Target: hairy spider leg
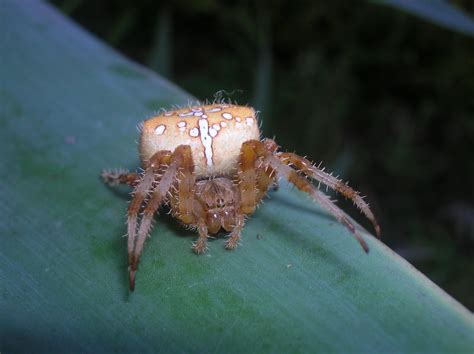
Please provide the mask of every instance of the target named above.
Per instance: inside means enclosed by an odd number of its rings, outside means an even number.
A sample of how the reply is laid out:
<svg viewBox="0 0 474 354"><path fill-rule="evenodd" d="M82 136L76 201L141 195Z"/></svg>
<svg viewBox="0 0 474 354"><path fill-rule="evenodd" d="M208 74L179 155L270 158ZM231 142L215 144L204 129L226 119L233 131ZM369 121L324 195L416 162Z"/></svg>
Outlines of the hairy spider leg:
<svg viewBox="0 0 474 354"><path fill-rule="evenodd" d="M200 203L195 199L194 206L194 214L196 218L197 227L198 231L198 239L193 242L192 250L197 254L202 254L208 249L207 240L209 234L208 229L206 223L206 213L204 209Z"/></svg>
<svg viewBox="0 0 474 354"><path fill-rule="evenodd" d="M134 291L135 285L135 273L138 267L138 263L145 239L151 227L151 222L154 213L160 205L163 198L167 193L175 175L178 169L179 161L176 157L176 153L171 154L171 151L159 151L151 158L140 182L135 188L133 194L134 196L128 208L128 217L127 221L128 227L128 253L129 275L130 290ZM139 226L138 235L137 234L137 225L138 213L143 203L150 192L153 192L147 203Z"/></svg>
<svg viewBox="0 0 474 354"><path fill-rule="evenodd" d="M101 174L103 181L107 184L111 186L122 184L126 184L130 186L134 187L140 182L140 177L138 173L134 172L130 172L127 170L103 170Z"/></svg>
<svg viewBox="0 0 474 354"><path fill-rule="evenodd" d="M195 184L194 163L192 157L190 145L182 145L189 147L183 150L182 161L178 174L173 182L172 188L172 192L169 193L169 199L173 216L185 224L190 224L194 222L194 202Z"/></svg>
<svg viewBox="0 0 474 354"><path fill-rule="evenodd" d="M173 213L179 220L185 224L197 224L198 233L199 235L198 240L193 243L193 249L195 253L200 254L204 253L207 249L208 229L206 223L206 214L204 209L200 203L195 199L195 193L196 177L194 171L194 164L192 156L191 147L186 145L183 151L183 159L179 174L175 182L176 193L171 193L171 200Z"/></svg>
<svg viewBox="0 0 474 354"><path fill-rule="evenodd" d="M173 209L178 211L176 215L179 220L180 220L185 224L192 224L195 220L195 215L194 211L195 205L195 187L196 179L194 171L194 164L192 156L191 148L188 144L182 147L182 163L180 168L180 172L177 177L178 201L177 209Z"/></svg>
<svg viewBox="0 0 474 354"><path fill-rule="evenodd" d="M247 141L242 144L239 158L237 178L238 186L238 197L235 204L236 216L235 225L229 236L229 238L226 242L225 247L230 250L236 248L240 239L241 231L245 222L244 216L253 213L257 205L266 194L267 190L275 182L275 174L273 169L269 166L264 166L263 159L268 155L276 151L277 146L271 139L265 139L264 141L252 140Z"/></svg>
<svg viewBox="0 0 474 354"><path fill-rule="evenodd" d="M264 147L256 140L250 140L243 143L240 151L237 176L239 192L240 192L240 212L247 215L253 213L256 207L257 201L256 199L257 195L256 163L259 153L264 154L264 151L257 151L259 147L261 149Z"/></svg>
<svg viewBox="0 0 474 354"><path fill-rule="evenodd" d="M270 187L276 185L276 174L272 167L264 163L264 158L275 153L278 147L276 143L270 139L263 139L262 141L256 140L251 140L247 141L242 144L241 153L239 159L238 180L241 199L241 211L248 215L254 211L256 206L266 194Z"/></svg>
<svg viewBox="0 0 474 354"><path fill-rule="evenodd" d="M128 262L130 269L130 289L134 291L134 277L135 271L131 272L134 267L135 269L139 260L135 261L134 253L137 233L138 214L144 200L152 189L154 183L156 183L156 178L159 171L169 163L171 156L171 151L159 151L151 158L139 182L136 186L133 192L133 198L129 205L127 213L127 228L128 240L127 244L128 252Z"/></svg>
<svg viewBox="0 0 474 354"><path fill-rule="evenodd" d="M238 195L239 195L235 210L236 214L235 224L224 247L229 250L236 248L240 240L241 232L245 222L244 215L248 215L254 212L258 202L257 198L258 194L257 176L263 181L265 177L258 175L256 165L258 159L266 154L263 144L257 140L250 140L243 143L241 147L239 158L237 175L238 191Z"/></svg>
<svg viewBox="0 0 474 354"><path fill-rule="evenodd" d="M231 250L235 249L238 245L241 236L241 232L245 223L244 215L242 213L238 212L237 211L236 218L234 227L232 230L227 241L225 243L225 247L227 250Z"/></svg>
<svg viewBox="0 0 474 354"><path fill-rule="evenodd" d="M330 199L330 198L320 191L307 180L298 174L297 171L285 164L278 158L272 155L270 155L265 158L264 163L269 164L280 176L285 177L288 181L294 185L300 190L310 195L314 201L318 203L326 210L330 213L341 223L347 227L358 241L366 253L368 253L369 249L367 244L350 220L345 215Z"/></svg>
<svg viewBox="0 0 474 354"><path fill-rule="evenodd" d="M159 179L151 192L151 195L145 206L143 214L138 231L138 234L133 252L132 263L129 270L130 288L132 290L134 289L135 275L143 248L145 240L149 233L152 227L152 222L154 214L159 207L165 202L172 186L176 179L179 173L183 168L183 162L191 156L191 148L187 145L179 145L170 156L168 166L162 169L163 165L157 166L160 173Z"/></svg>
<svg viewBox="0 0 474 354"><path fill-rule="evenodd" d="M267 164L264 164L264 158L268 155L274 154L277 150L278 146L274 140L270 139L264 139L260 142L256 140L254 144L259 145L260 147L257 151L260 153L256 168L257 182L257 193L256 202L258 203L264 198L267 193L269 188L272 187L276 189L278 185L275 172L273 168ZM263 145L263 149L261 148L262 143Z"/></svg>
<svg viewBox="0 0 474 354"><path fill-rule="evenodd" d="M137 227L138 214L143 202L151 190L153 185L156 181L156 175L161 167L164 167L169 161L171 155L171 151L159 151L150 160L148 167L145 170L139 182L132 193L133 197L128 208L127 214L128 254L128 261L130 268L134 262L133 252L135 247L135 243Z"/></svg>
<svg viewBox="0 0 474 354"><path fill-rule="evenodd" d="M294 153L282 152L277 155L282 162L292 166L297 170L301 172L305 175L320 182L336 191L340 193L345 197L352 200L353 202L371 222L376 232L377 237L380 238L380 228L368 204L363 199L357 191L355 191L344 182L314 166L310 161Z"/></svg>
<svg viewBox="0 0 474 354"><path fill-rule="evenodd" d="M240 192L240 209L242 213L247 215L254 212L257 204L265 195L268 189L275 181L274 170L270 166L262 164L265 156L272 155L277 149L277 145L272 139L264 139L263 141L255 140L250 140L243 143L240 151L237 178Z"/></svg>

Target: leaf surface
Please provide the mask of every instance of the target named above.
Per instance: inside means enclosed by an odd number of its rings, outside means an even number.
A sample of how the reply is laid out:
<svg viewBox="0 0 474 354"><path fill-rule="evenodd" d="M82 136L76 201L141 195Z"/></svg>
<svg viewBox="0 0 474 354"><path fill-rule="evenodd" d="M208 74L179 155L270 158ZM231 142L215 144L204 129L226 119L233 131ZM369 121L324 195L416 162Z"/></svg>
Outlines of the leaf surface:
<svg viewBox="0 0 474 354"><path fill-rule="evenodd" d="M454 31L467 35L474 36L474 19L473 19L455 6L444 0L370 0L373 2L390 6L404 11L441 26Z"/></svg>
<svg viewBox="0 0 474 354"><path fill-rule="evenodd" d="M97 177L103 167L137 168L138 164L136 145L138 122L163 106L186 103L191 97L174 85L124 58L96 40L44 3L33 1L6 1L1 8L0 34L1 74L0 99L0 145L2 160L0 167L0 235L0 349L1 353L38 352L341 352L473 352L474 320L468 311L372 236L365 235L372 251L366 255L345 228L312 204L306 196L283 186L248 220L241 247L232 252L224 251L222 237L212 241L207 255L197 256L190 251L195 234L180 227L167 215L159 215L151 238L147 243L137 276L137 289L132 295L127 290L125 218L129 190L106 188Z"/></svg>

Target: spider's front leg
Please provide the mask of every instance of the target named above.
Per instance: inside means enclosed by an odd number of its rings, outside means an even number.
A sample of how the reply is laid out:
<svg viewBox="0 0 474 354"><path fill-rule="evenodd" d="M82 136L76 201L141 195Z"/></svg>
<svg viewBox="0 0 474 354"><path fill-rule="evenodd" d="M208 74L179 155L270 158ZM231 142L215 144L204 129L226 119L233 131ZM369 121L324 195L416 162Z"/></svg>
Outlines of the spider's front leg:
<svg viewBox="0 0 474 354"><path fill-rule="evenodd" d="M191 150L189 146L185 145L181 145L176 148L172 154L168 151L159 151L152 157L144 173L142 178L135 188L134 193L134 197L128 208L128 252L130 289L134 291L135 275L146 237L149 233L151 229L154 214L161 204L166 201L167 196L183 165L191 155ZM137 225L138 213L146 196L151 193L149 199L145 201L145 205L142 218L137 233Z"/></svg>
<svg viewBox="0 0 474 354"><path fill-rule="evenodd" d="M242 144L239 160L237 178L240 195L239 202L240 206L239 210L245 215L253 213L258 203L263 197L270 186L274 181L274 172L272 168L263 164L263 159L272 153L274 148L276 151L276 143L274 147L267 138L264 141L252 140L247 141Z"/></svg>
<svg viewBox="0 0 474 354"><path fill-rule="evenodd" d="M244 217L254 212L257 205L266 193L268 189L275 181L275 174L272 168L263 165L263 158L276 150L276 145L267 144L267 141L250 140L243 143L240 152L238 165L237 180L238 186L236 189L235 204L234 209L236 214L234 227L226 243L225 247L230 250L237 247L245 220Z"/></svg>
<svg viewBox="0 0 474 354"><path fill-rule="evenodd" d="M194 208L194 214L195 214L198 233L199 234L198 239L194 242L192 247L193 251L197 254L202 254L207 251L208 247L207 238L209 237L209 233L208 228L206 224L206 214L204 210L198 201L195 201Z"/></svg>
<svg viewBox="0 0 474 354"><path fill-rule="evenodd" d="M244 216L241 212L237 212L237 214L235 217L235 224L233 229L230 234L228 239L225 244L225 248L228 250L232 250L236 248L237 247L241 237L241 232L243 228L245 221Z"/></svg>
<svg viewBox="0 0 474 354"><path fill-rule="evenodd" d="M183 157L182 167L178 178L176 181L176 193L172 194L171 199L171 206L174 216L187 225L192 224L197 225L199 236L198 240L193 243L193 251L198 254L204 253L207 249L208 229L206 223L206 213L203 207L195 197L196 189L196 177L194 171L194 164L190 150Z"/></svg>

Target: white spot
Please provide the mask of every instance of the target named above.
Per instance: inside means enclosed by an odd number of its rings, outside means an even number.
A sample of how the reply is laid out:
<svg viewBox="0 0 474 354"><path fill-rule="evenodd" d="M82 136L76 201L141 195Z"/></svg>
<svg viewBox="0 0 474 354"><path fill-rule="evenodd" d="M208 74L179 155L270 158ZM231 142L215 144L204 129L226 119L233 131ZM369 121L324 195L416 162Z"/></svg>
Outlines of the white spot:
<svg viewBox="0 0 474 354"><path fill-rule="evenodd" d="M190 116L194 114L194 112L188 112L184 113L180 113L179 116L181 117L185 117Z"/></svg>
<svg viewBox="0 0 474 354"><path fill-rule="evenodd" d="M173 112L165 112L164 115L167 116L171 116L175 113Z"/></svg>
<svg viewBox="0 0 474 354"><path fill-rule="evenodd" d="M202 118L207 119L208 117L208 116L204 114L203 116L202 114Z"/></svg>
<svg viewBox="0 0 474 354"><path fill-rule="evenodd" d="M194 112L201 112L202 110L202 108L200 107L196 108L192 108L191 110Z"/></svg>
<svg viewBox="0 0 474 354"><path fill-rule="evenodd" d="M201 111L196 111L198 112L194 112L194 116L202 116L203 114L203 112Z"/></svg>
<svg viewBox="0 0 474 354"><path fill-rule="evenodd" d="M154 129L156 135L162 135L166 129L166 126L164 125L160 125L156 127L155 130Z"/></svg>
<svg viewBox="0 0 474 354"><path fill-rule="evenodd" d="M212 143L212 138L209 134L209 130L208 121L205 119L201 119L198 121L201 140L201 141L204 147L204 151L208 167L212 167L213 166L213 162L212 158L213 156Z"/></svg>
<svg viewBox="0 0 474 354"><path fill-rule="evenodd" d="M225 112L227 113L223 113L222 116L224 118L230 120L233 118L232 114Z"/></svg>
<svg viewBox="0 0 474 354"><path fill-rule="evenodd" d="M185 132L186 128L184 127L179 127L179 131L181 132Z"/></svg>
<svg viewBox="0 0 474 354"><path fill-rule="evenodd" d="M215 137L217 134L218 133L217 130L212 127L212 128L209 129L209 133L211 137Z"/></svg>
<svg viewBox="0 0 474 354"><path fill-rule="evenodd" d="M238 122L235 124L236 129L237 128L243 127L242 126L242 124Z"/></svg>
<svg viewBox="0 0 474 354"><path fill-rule="evenodd" d="M241 122L241 118L240 117L236 117L236 121L239 122Z"/></svg>
<svg viewBox="0 0 474 354"><path fill-rule="evenodd" d="M182 121L181 121L176 125L179 127L185 127L186 126L186 122Z"/></svg>
<svg viewBox="0 0 474 354"><path fill-rule="evenodd" d="M215 130L219 131L221 127L220 126L219 124L213 124L213 126L212 126Z"/></svg>
<svg viewBox="0 0 474 354"><path fill-rule="evenodd" d="M198 128L192 128L189 133L191 135L189 136L196 137L199 135L199 131Z"/></svg>
<svg viewBox="0 0 474 354"><path fill-rule="evenodd" d="M220 123L221 127L226 127L227 125L228 124L224 121L223 121L221 122Z"/></svg>
<svg viewBox="0 0 474 354"><path fill-rule="evenodd" d="M249 125L249 126L253 125L254 121L255 120L251 117L247 117L246 120L247 125Z"/></svg>
<svg viewBox="0 0 474 354"><path fill-rule="evenodd" d="M212 113L221 111L221 108L217 107L215 108L214 108L206 110L207 113Z"/></svg>

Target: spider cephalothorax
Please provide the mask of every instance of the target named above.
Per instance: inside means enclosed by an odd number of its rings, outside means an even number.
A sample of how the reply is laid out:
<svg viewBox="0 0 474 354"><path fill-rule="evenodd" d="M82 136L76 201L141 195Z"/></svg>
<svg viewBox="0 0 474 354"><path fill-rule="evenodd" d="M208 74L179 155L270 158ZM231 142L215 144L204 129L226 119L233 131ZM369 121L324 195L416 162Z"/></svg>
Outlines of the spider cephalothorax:
<svg viewBox="0 0 474 354"><path fill-rule="evenodd" d="M238 244L245 217L253 213L257 205L279 177L285 178L299 189L307 193L326 210L350 230L364 250L368 253L368 246L346 215L323 193L309 182L307 178L317 181L351 199L372 223L378 236L380 229L368 205L359 194L342 181L324 172L306 159L293 153L280 152L276 143L270 139L261 140L256 114L253 108L222 103L206 105L198 105L162 113L145 121L141 129L140 144L140 157L144 172L140 174L124 171L103 171L102 178L109 184L128 184L134 187L133 198L128 209L128 254L130 289L134 289L135 275L145 240L151 229L153 215L162 204L169 204L174 217L184 224L196 228L199 235L192 248L199 255L207 250L207 237L223 229L231 234L224 245L228 249L234 249ZM141 209L143 213L139 219Z"/></svg>

